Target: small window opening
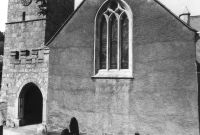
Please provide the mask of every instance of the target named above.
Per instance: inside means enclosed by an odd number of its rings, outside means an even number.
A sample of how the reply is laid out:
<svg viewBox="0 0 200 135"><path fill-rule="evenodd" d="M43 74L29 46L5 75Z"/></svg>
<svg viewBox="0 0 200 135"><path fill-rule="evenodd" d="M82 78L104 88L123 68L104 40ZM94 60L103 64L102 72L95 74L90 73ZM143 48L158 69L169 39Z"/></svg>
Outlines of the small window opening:
<svg viewBox="0 0 200 135"><path fill-rule="evenodd" d="M30 55L30 51L28 50L27 49L25 55L28 56Z"/></svg>
<svg viewBox="0 0 200 135"><path fill-rule="evenodd" d="M22 15L22 21L25 21L26 13L27 12L23 12Z"/></svg>
<svg viewBox="0 0 200 135"><path fill-rule="evenodd" d="M18 61L19 57L19 51L16 51L15 59L17 59Z"/></svg>

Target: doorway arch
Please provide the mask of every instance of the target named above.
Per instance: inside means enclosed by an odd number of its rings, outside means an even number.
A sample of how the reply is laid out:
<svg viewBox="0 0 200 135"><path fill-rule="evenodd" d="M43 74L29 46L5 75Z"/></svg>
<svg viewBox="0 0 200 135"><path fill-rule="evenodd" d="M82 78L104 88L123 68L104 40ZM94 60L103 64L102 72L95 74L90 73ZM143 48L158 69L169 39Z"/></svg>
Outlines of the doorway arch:
<svg viewBox="0 0 200 135"><path fill-rule="evenodd" d="M18 101L18 115L20 121L19 122L19 126L30 125L35 124L42 123L43 107L43 97L41 92L37 85L36 85L33 83L26 83L28 84L24 85L20 93Z"/></svg>

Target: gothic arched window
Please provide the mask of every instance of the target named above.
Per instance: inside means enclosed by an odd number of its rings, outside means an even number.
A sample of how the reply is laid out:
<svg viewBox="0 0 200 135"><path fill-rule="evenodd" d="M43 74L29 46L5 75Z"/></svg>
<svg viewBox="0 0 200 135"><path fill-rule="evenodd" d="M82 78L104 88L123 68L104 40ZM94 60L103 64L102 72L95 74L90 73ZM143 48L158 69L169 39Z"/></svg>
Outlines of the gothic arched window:
<svg viewBox="0 0 200 135"><path fill-rule="evenodd" d="M97 76L112 77L121 77L132 76L132 21L132 13L129 7L126 3L121 0L108 0L108 1L104 3L98 11L98 12L95 19L95 54L95 75Z"/></svg>

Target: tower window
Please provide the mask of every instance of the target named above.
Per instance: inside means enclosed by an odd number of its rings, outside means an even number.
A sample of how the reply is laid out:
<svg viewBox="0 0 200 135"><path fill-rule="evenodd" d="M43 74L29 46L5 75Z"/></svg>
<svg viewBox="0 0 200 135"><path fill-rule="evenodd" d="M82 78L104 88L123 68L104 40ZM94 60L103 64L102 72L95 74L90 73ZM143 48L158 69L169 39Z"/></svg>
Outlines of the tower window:
<svg viewBox="0 0 200 135"><path fill-rule="evenodd" d="M22 15L22 21L25 21L26 17L26 12L23 12Z"/></svg>
<svg viewBox="0 0 200 135"><path fill-rule="evenodd" d="M111 0L104 3L104 4L99 10L99 11L96 16L95 25L95 53L94 51L95 57L95 76L103 75L104 77L108 76L109 77L119 77L132 76L132 21L132 14L131 10L128 5L120 0Z"/></svg>
<svg viewBox="0 0 200 135"><path fill-rule="evenodd" d="M15 59L18 60L19 58L19 51L16 51Z"/></svg>
<svg viewBox="0 0 200 135"><path fill-rule="evenodd" d="M11 58L14 60L19 60L19 51L11 51L10 54Z"/></svg>

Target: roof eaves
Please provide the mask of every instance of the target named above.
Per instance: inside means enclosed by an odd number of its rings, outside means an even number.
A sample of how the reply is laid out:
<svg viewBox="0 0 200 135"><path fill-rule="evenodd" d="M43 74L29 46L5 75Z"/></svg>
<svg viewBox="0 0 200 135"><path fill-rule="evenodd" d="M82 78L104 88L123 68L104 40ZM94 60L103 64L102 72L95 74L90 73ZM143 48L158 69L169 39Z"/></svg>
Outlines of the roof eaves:
<svg viewBox="0 0 200 135"><path fill-rule="evenodd" d="M86 0L83 0L80 4L76 9L77 10L73 10L75 11L68 17L67 18L63 24L61 26L49 40L45 45L46 46L48 46L55 38L60 32L64 27L71 19L80 8Z"/></svg>

